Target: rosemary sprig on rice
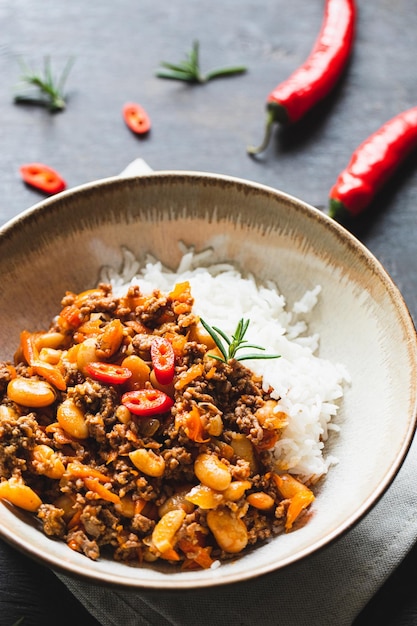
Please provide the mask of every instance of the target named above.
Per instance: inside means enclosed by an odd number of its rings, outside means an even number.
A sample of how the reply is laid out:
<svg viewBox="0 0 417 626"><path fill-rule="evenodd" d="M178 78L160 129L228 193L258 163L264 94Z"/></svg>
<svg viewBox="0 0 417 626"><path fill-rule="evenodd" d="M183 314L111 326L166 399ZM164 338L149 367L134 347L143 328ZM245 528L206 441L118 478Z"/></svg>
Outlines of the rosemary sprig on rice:
<svg viewBox="0 0 417 626"><path fill-rule="evenodd" d="M236 329L230 338L220 329L215 326L211 326L200 317L200 322L213 339L222 355L208 354L211 358L227 363L230 360L234 359L240 361L254 359L271 359L280 358L280 355L263 353L257 353L241 354L237 356L238 351L245 348L249 348L264 351L266 348L253 344L249 344L244 338L251 320L242 318L238 322ZM222 338L227 345L225 347Z"/></svg>

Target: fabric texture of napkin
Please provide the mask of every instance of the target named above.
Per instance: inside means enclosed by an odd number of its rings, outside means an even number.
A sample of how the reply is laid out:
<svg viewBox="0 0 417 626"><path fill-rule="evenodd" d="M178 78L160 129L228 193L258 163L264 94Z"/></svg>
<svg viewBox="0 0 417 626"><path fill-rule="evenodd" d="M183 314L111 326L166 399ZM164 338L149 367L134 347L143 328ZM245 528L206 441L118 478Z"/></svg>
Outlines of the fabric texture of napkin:
<svg viewBox="0 0 417 626"><path fill-rule="evenodd" d="M312 556L297 563L261 577L235 584L196 590L168 591L115 588L89 582L56 572L57 576L103 626L193 626L197 623L201 626L254 626L260 624L264 626L349 626L380 587L400 563L414 544L417 536L417 490L414 485L417 474L417 443L415 439L406 458L393 483L374 508L356 526L335 542ZM139 159L128 166L121 175L129 175L151 171L145 162Z"/></svg>

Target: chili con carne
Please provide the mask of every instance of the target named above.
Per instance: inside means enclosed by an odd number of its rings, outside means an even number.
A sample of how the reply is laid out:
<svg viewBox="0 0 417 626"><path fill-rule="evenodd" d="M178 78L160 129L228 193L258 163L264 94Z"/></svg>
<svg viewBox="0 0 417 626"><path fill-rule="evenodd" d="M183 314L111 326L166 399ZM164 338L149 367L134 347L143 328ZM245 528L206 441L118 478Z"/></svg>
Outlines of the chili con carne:
<svg viewBox="0 0 417 626"><path fill-rule="evenodd" d="M397 169L413 149L417 148L417 106L399 114L388 121L366 139L354 152L347 167L340 173L329 194L330 203L329 212L330 216L341 221L347 217L355 217L365 210L386 181Z"/></svg>
<svg viewBox="0 0 417 626"><path fill-rule="evenodd" d="M163 337L158 336L153 339L151 346L151 358L152 364L157 381L162 385L169 385L172 381L174 377L175 355L172 345L169 340Z"/></svg>
<svg viewBox="0 0 417 626"><path fill-rule="evenodd" d="M105 362L91 362L86 365L86 372L93 378L101 382L112 384L123 384L132 376L132 372L127 367L123 367L118 365Z"/></svg>
<svg viewBox="0 0 417 626"><path fill-rule="evenodd" d="M172 407L174 403L172 399L162 391L154 388L146 388L127 392L122 397L122 404L128 408L131 413L142 417L146 417L167 412Z"/></svg>
<svg viewBox="0 0 417 626"><path fill-rule="evenodd" d="M314 106L328 95L338 82L348 62L353 45L356 17L356 8L354 0L326 0L325 12L320 32L306 61L285 80L276 86L268 95L266 104L267 116L265 135L263 142L259 147L248 147L249 154L256 154L265 150L271 137L273 125L277 123L290 124L297 122Z"/></svg>
<svg viewBox="0 0 417 626"><path fill-rule="evenodd" d="M151 127L151 122L149 116L143 107L136 103L131 102L124 104L123 111L123 117L127 126L133 133L142 135L148 133Z"/></svg>
<svg viewBox="0 0 417 626"><path fill-rule="evenodd" d="M20 173L24 182L48 194L54 194L63 191L66 187L66 183L57 171L41 163L35 162L23 165L19 169Z"/></svg>

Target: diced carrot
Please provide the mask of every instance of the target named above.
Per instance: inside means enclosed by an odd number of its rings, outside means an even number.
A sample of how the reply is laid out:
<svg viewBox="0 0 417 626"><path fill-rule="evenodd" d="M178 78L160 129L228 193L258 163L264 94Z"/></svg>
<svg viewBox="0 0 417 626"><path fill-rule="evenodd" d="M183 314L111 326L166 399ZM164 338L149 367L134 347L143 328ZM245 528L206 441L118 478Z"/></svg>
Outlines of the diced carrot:
<svg viewBox="0 0 417 626"><path fill-rule="evenodd" d="M146 500L140 499L135 501L135 515L141 514L145 507L147 503Z"/></svg>
<svg viewBox="0 0 417 626"><path fill-rule="evenodd" d="M32 365L39 356L38 350L35 344L35 339L33 334L26 330L23 330L20 334L20 342L23 355L28 365Z"/></svg>
<svg viewBox="0 0 417 626"><path fill-rule="evenodd" d="M184 282L176 284L174 288L169 295L169 296L173 302L173 310L176 315L185 314L190 312L193 302L193 298L190 289L190 285L188 281L184 281Z"/></svg>
<svg viewBox="0 0 417 626"><path fill-rule="evenodd" d="M58 389L62 391L66 390L67 386L66 382L58 366L49 363L38 360L32 363L33 371Z"/></svg>
<svg viewBox="0 0 417 626"><path fill-rule="evenodd" d="M134 294L121 297L119 305L122 308L127 308L133 311L138 307L142 306L145 301L145 297L139 293Z"/></svg>
<svg viewBox="0 0 417 626"><path fill-rule="evenodd" d="M179 561L180 557L178 553L175 549L171 548L160 554L160 558L171 561Z"/></svg>
<svg viewBox="0 0 417 626"><path fill-rule="evenodd" d="M255 445L257 450L264 450L273 448L276 443L278 439L278 435L277 431L269 429L263 429L263 437L261 441Z"/></svg>
<svg viewBox="0 0 417 626"><path fill-rule="evenodd" d="M189 313L191 309L191 305L186 303L178 303L173 306L174 314L179 315Z"/></svg>
<svg viewBox="0 0 417 626"><path fill-rule="evenodd" d="M165 336L170 342L173 348L176 357L182 356L184 352L184 347L187 341L187 336L175 333L166 333Z"/></svg>
<svg viewBox="0 0 417 626"><path fill-rule="evenodd" d="M101 319L95 319L91 320L88 320L84 323L78 328L78 333L88 336L93 336L97 335L100 331L101 327L103 323Z"/></svg>
<svg viewBox="0 0 417 626"><path fill-rule="evenodd" d="M169 297L174 301L178 301L183 302L189 299L191 294L191 290L189 281L182 281L184 282L177 283L169 294Z"/></svg>
<svg viewBox="0 0 417 626"><path fill-rule="evenodd" d="M182 389L191 383L195 379L202 375L204 371L204 367L202 363L198 364L193 364L187 371L179 376L178 380L175 385L177 389Z"/></svg>
<svg viewBox="0 0 417 626"><path fill-rule="evenodd" d="M73 539L70 539L67 544L69 548L73 550L73 551L80 552L80 548L77 542Z"/></svg>
<svg viewBox="0 0 417 626"><path fill-rule="evenodd" d="M80 510L77 510L69 521L67 525L68 529L73 529L79 525L82 512L82 509L78 509Z"/></svg>
<svg viewBox="0 0 417 626"><path fill-rule="evenodd" d="M120 499L118 495L112 492L101 484L98 479L85 477L83 480L86 487L91 491L95 492L101 499L112 502L116 504L120 504Z"/></svg>
<svg viewBox="0 0 417 626"><path fill-rule="evenodd" d="M109 482L109 477L104 474L96 469L78 462L70 462L67 466L66 470L71 476L83 478L85 477L90 478L95 478L104 483Z"/></svg>
<svg viewBox="0 0 417 626"><path fill-rule="evenodd" d="M92 289L86 290L77 294L74 301L74 305L77 307L81 307L89 299L98 298L103 296L104 294L103 290L99 288L94 288Z"/></svg>
<svg viewBox="0 0 417 626"><path fill-rule="evenodd" d="M188 438L198 443L208 442L210 438L203 438L204 430L199 410L195 405L193 407L184 421L184 429L186 433Z"/></svg>
<svg viewBox="0 0 417 626"><path fill-rule="evenodd" d="M182 552L186 555L187 559L194 562L204 569L207 569L211 567L214 561L210 555L210 548L201 546L193 543L189 540L184 538L179 541L178 545Z"/></svg>
<svg viewBox="0 0 417 626"><path fill-rule="evenodd" d="M83 316L80 310L77 306L73 305L68 305L62 309L57 319L58 326L64 330L74 329L79 327L83 321Z"/></svg>
<svg viewBox="0 0 417 626"><path fill-rule="evenodd" d="M77 361L77 356L81 346L84 340L84 336L82 335L76 338L81 340L76 344L72 346L67 350L66 355L66 359L71 363L76 363ZM75 333L74 338L74 340L76 335Z"/></svg>
<svg viewBox="0 0 417 626"><path fill-rule="evenodd" d="M207 380L210 380L215 376L216 372L216 367L214 366L212 366L206 374L205 376Z"/></svg>
<svg viewBox="0 0 417 626"><path fill-rule="evenodd" d="M10 364L6 364L6 368L8 369L11 380L17 377L17 374L15 366Z"/></svg>
<svg viewBox="0 0 417 626"><path fill-rule="evenodd" d="M273 472L272 477L282 497L290 501L288 506L285 527L287 531L291 529L294 523L304 509L305 509L314 501L315 497L312 491L300 481L290 474L283 474L279 475Z"/></svg>

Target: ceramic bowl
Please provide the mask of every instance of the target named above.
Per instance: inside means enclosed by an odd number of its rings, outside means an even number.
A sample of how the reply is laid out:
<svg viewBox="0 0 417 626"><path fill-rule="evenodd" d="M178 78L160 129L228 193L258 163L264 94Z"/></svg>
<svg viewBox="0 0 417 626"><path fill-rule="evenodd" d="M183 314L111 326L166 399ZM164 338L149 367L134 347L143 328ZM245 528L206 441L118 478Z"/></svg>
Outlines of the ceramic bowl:
<svg viewBox="0 0 417 626"><path fill-rule="evenodd" d="M272 279L290 303L319 283L323 287L320 302L313 314L310 330L320 333L320 356L345 364L352 378L337 418L341 431L330 443L330 453L339 459L320 486L309 522L295 532L284 534L213 570L187 572L152 566L132 567L103 559L95 562L44 536L26 513L0 503L0 532L4 539L53 568L101 582L134 587L165 588L196 588L245 580L305 559L350 529L372 507L391 484L409 448L416 424L417 345L414 326L400 293L378 261L356 239L330 218L298 199L259 184L223 176L192 172L162 172L133 177L105 179L46 199L8 223L0 233L0 274L2 278L0 305L0 359L8 359L15 353L21 328L38 329L48 325L66 290L78 292L96 285L102 266L120 268L125 247L141 259L149 252L169 266L176 267L181 257L180 241L198 251L211 246L215 259L233 261L262 281Z"/></svg>

